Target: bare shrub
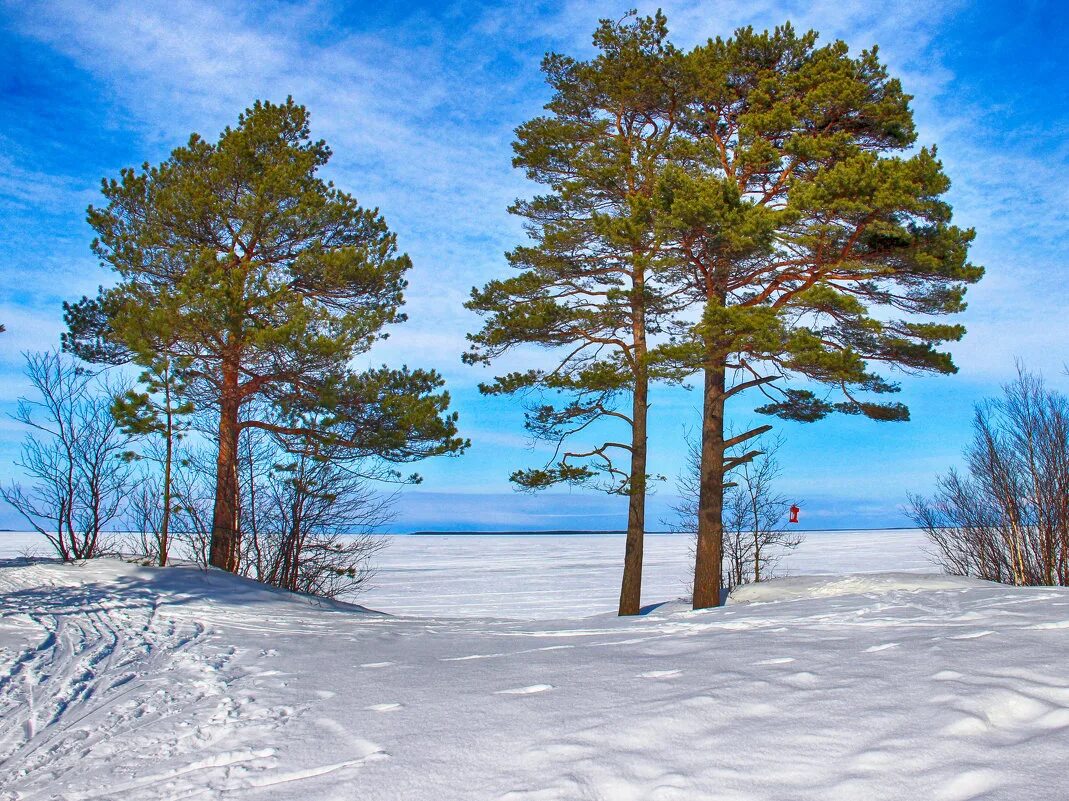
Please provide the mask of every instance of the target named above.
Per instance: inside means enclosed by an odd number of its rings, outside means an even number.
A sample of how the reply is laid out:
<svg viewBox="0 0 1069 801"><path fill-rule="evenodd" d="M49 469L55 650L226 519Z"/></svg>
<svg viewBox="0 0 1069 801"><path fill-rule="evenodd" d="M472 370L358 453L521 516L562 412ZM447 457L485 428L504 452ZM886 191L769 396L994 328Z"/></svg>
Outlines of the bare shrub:
<svg viewBox="0 0 1069 801"><path fill-rule="evenodd" d="M933 498L910 496L911 515L937 549L944 571L1018 585L1069 585L1069 399L1047 388L1042 379L1018 365L1018 378L1003 387L1003 397L985 401L976 407L972 439L964 451L966 475L953 470L938 479Z"/></svg>
<svg viewBox="0 0 1069 801"><path fill-rule="evenodd" d="M26 354L26 374L37 393L35 398L20 398L13 418L29 428L17 464L28 476L27 484L13 483L0 489L0 496L20 513L34 529L44 536L63 560L88 559L99 555L110 547L109 529L120 517L133 482L131 467L122 459L129 438L120 430L110 411L114 398L126 388L119 387L54 351L46 353Z"/></svg>
<svg viewBox="0 0 1069 801"><path fill-rule="evenodd" d="M239 519L241 534L238 573L279 588L327 597L353 594L362 589L373 574L371 559L387 542L375 533L391 519L393 497L374 491L376 481L395 481L398 477L387 468L369 469L366 462L345 457L327 446L283 441L268 432L253 430L243 432L239 445ZM194 451L182 461L175 475L176 523L175 535L198 564L206 565L210 549L215 465L205 452Z"/></svg>
<svg viewBox="0 0 1069 801"><path fill-rule="evenodd" d="M124 520L128 533L127 540L132 546L137 557L151 564L166 563L166 540L159 536L163 526L163 506L160 501L162 493L162 483L153 471L146 471L139 475L127 498Z"/></svg>
<svg viewBox="0 0 1069 801"><path fill-rule="evenodd" d="M373 575L372 558L387 542L376 533L391 519L393 497L374 490L373 481L393 478L392 471L369 467L366 462L342 458L330 447L277 449L272 438L245 436L242 451L242 512L243 542L242 572L272 586L331 598L357 593Z"/></svg>
<svg viewBox="0 0 1069 801"><path fill-rule="evenodd" d="M785 528L785 521L790 502L775 490L774 483L782 473L775 455L782 445L782 438L776 437L757 441L756 447L762 452L751 461L742 463L732 474L732 483L725 488L723 519L724 536L723 547L722 586L729 591L737 585L773 578L784 553L798 546L804 540L801 535ZM700 450L697 442L691 441L686 471L679 476L677 483L681 499L675 509L677 516L672 531L696 535L700 468Z"/></svg>
<svg viewBox="0 0 1069 801"><path fill-rule="evenodd" d="M293 453L293 443L282 443L273 435L259 431L245 431L240 439L239 470L241 548L238 573L275 587L327 597L356 594L373 575L372 558L387 542L376 532L391 519L393 497L374 491L378 481L397 481L397 476L386 468L370 469L364 461L340 458L327 447ZM215 461L210 450L183 445L174 463L172 478L173 509L171 534L175 555L207 568L209 562L215 482ZM162 510L159 476L152 472L130 501L131 524L140 519L141 549L152 559Z"/></svg>
<svg viewBox="0 0 1069 801"><path fill-rule="evenodd" d="M209 561L215 494L215 467L213 455L208 448L185 448L181 458L176 460L172 480L172 501L173 505L171 537L182 556L191 560L199 566L207 568Z"/></svg>

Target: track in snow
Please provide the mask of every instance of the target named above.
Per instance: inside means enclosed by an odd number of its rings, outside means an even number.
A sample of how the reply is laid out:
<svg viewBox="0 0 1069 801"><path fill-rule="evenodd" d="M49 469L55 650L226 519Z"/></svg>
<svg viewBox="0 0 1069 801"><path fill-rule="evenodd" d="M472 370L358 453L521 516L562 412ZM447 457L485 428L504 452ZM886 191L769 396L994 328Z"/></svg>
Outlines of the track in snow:
<svg viewBox="0 0 1069 801"><path fill-rule="evenodd" d="M211 614L195 604L187 610L180 596L167 599L148 583L47 585L55 575L50 566L16 567L21 575L14 589L6 571L0 571L0 633L18 633L27 646L18 654L0 652L0 799L15 801L58 798L80 800L113 798L130 793L150 792L154 798L212 799L227 791L271 786L329 773L346 765L338 763L298 770L277 771L276 748L262 743L263 732L277 730L294 710L287 707L266 708L255 701L262 671L235 664L237 650L212 641ZM113 764L107 784L87 788L82 774L89 760L97 767ZM352 763L378 752L372 747ZM24 589L37 581L43 586Z"/></svg>

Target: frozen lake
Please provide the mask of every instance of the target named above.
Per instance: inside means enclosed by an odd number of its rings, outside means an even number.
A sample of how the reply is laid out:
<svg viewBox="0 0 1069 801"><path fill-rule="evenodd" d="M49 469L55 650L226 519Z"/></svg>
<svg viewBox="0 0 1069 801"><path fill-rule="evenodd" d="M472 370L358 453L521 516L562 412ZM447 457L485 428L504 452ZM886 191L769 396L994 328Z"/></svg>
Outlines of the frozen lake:
<svg viewBox="0 0 1069 801"><path fill-rule="evenodd" d="M624 538L617 533L573 535L487 535L457 534L426 536L388 535L389 545L376 558L377 571L369 590L356 598L363 605L394 614L424 616L529 618L563 618L614 612L617 605ZM938 572L929 555L924 534L914 530L873 530L865 531L805 532L805 542L783 560L777 575L837 574L896 571L915 572ZM692 560L690 536L652 533L646 537L643 589L644 605L677 599L688 593ZM36 550L43 553L43 540L34 534L0 532L0 559Z"/></svg>
<svg viewBox="0 0 1069 801"><path fill-rule="evenodd" d="M530 618L576 617L616 611L624 546L623 535L461 535L395 536L376 560L377 570L371 589L360 596L360 604L395 614ZM805 532L805 541L781 563L778 575L833 574L897 571L916 572L939 572L927 552L927 542L922 533L914 530ZM688 535L652 534L646 537L644 556L643 604L654 604L688 595L692 568L691 539Z"/></svg>

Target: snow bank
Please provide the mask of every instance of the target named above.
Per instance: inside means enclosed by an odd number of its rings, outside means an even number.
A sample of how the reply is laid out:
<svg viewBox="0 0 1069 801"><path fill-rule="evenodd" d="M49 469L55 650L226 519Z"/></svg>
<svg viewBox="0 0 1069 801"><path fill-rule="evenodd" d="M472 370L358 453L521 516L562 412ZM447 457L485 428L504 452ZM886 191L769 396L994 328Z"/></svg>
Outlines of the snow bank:
<svg viewBox="0 0 1069 801"><path fill-rule="evenodd" d="M759 603L815 598L826 598L849 595L880 595L895 592L914 592L936 590L957 590L977 588L993 588L1001 585L974 578L942 575L890 572L850 575L814 575L780 578L764 582L742 585L734 589L729 597L729 604Z"/></svg>
<svg viewBox="0 0 1069 801"><path fill-rule="evenodd" d="M284 591L213 568L205 569L192 564L172 565L165 569L112 558L100 558L89 561L64 564L57 559L17 557L12 559L0 559L0 592L35 586L47 597L48 587L59 597L65 597L63 590L76 591L72 596L84 600L95 600L134 591L142 595L166 597L184 602L209 601L236 607L263 605L341 611L375 615L384 614L357 604Z"/></svg>

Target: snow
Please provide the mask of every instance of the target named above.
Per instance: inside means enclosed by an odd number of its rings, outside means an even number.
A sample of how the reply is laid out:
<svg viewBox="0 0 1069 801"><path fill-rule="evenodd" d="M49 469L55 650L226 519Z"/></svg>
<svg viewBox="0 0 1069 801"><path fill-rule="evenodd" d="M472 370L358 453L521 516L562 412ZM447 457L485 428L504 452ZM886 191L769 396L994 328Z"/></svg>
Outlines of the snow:
<svg viewBox="0 0 1069 801"><path fill-rule="evenodd" d="M969 587L996 588L1001 585L978 579L941 575L923 575L901 572L849 575L810 575L784 578L773 581L739 586L733 590L729 597L729 603L744 603L767 602L808 598L825 598L857 594L870 596L890 593L896 591L951 590Z"/></svg>
<svg viewBox="0 0 1069 801"><path fill-rule="evenodd" d="M542 536L440 535L392 537L389 546L375 559L378 569L371 590L360 597L360 602L387 612L405 614L542 619L560 617L578 617L617 610L624 541L621 535ZM914 529L857 532L807 532L803 544L785 558L781 569L788 574L834 573L838 574L890 570L929 573L934 570L923 535ZM647 535L644 550L643 598L647 605L680 598L689 593L692 552L690 537L682 535Z"/></svg>
<svg viewBox="0 0 1069 801"><path fill-rule="evenodd" d="M451 564L443 540L399 537L387 551L393 569L377 592L413 607L434 608L436 591L447 595L436 614L392 615L282 593L215 571L145 568L107 559L79 565L10 560L0 565L0 799L360 799L364 801L454 799L640 801L839 801L915 798L950 801L1069 797L1063 757L1069 748L1069 591L1050 588L1017 588L916 573L912 563L890 557L895 539L871 543L864 575L805 576L795 561L790 578L737 592L727 608L698 612L669 601L638 618L620 619L604 609L603 588L616 584L618 565L600 562L613 549L585 538L539 543L453 542ZM555 582L560 596L590 589L566 608L599 615L545 618L558 610L546 599L537 619L506 619L512 596L474 597L507 576L529 604L551 596L557 567L567 575ZM653 539L666 550L647 602L672 600L686 576L671 577L670 540ZM856 558L844 553L836 562L811 557L827 575ZM509 567L509 553L531 558L519 568ZM428 551L421 583L417 555ZM539 551L562 560L537 563Z"/></svg>
<svg viewBox="0 0 1069 801"><path fill-rule="evenodd" d="M359 596L360 603L394 614L460 617L501 617L513 619L547 619L585 616L616 611L624 543L622 535L476 535L454 534L427 536L389 536L389 546L375 556L376 573L369 591ZM785 557L779 571L788 574L849 574L891 570L930 574L934 569L923 534L917 530L891 530L806 532L803 544ZM689 594L693 558L691 536L647 534L644 551L643 598L648 605L681 598ZM44 538L32 533L0 532L0 559L26 555L50 555Z"/></svg>

